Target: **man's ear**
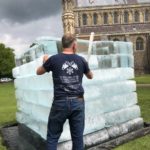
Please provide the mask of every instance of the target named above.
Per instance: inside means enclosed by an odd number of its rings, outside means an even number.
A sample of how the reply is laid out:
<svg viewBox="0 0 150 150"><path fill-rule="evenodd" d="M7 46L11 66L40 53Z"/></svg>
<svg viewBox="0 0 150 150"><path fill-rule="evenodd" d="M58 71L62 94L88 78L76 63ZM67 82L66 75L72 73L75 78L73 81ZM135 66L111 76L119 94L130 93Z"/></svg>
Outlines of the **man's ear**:
<svg viewBox="0 0 150 150"><path fill-rule="evenodd" d="M73 47L72 45L73 51L75 48L75 43L73 43Z"/></svg>
<svg viewBox="0 0 150 150"><path fill-rule="evenodd" d="M77 50L77 46L76 43L73 43L73 50L77 51L75 50Z"/></svg>

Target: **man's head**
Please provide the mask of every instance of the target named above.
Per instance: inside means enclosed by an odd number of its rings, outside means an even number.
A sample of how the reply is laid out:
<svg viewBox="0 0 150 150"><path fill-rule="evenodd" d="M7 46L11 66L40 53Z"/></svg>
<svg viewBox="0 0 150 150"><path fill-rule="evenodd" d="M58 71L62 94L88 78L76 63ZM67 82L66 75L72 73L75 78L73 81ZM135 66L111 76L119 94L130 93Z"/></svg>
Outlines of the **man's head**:
<svg viewBox="0 0 150 150"><path fill-rule="evenodd" d="M62 45L63 49L67 49L74 52L75 53L77 48L76 39L74 35L72 34L65 34L62 38Z"/></svg>

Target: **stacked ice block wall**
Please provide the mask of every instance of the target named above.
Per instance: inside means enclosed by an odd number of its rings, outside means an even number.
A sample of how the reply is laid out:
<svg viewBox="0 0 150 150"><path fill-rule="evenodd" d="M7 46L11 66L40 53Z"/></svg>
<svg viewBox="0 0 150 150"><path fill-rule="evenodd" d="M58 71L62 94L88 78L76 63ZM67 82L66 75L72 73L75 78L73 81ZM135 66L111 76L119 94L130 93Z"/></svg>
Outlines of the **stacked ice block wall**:
<svg viewBox="0 0 150 150"><path fill-rule="evenodd" d="M130 132L143 126L143 120L140 116L140 109L137 103L136 83L132 80L129 80L134 78L134 68L133 50L132 43L126 42L97 41L93 43L92 54L90 58L89 63L91 69L94 75L94 80L88 80L84 76L83 83L85 90L85 117L85 129L84 133L85 137L85 145L95 144L99 140L103 142L126 133ZM16 95L18 108L17 117L18 122L22 123L30 128L46 139L48 117L51 106L53 99L53 84L52 80L51 73L47 73L43 75L39 76L36 75L36 68L42 64L42 57L31 62L15 68L13 70L13 74L15 78ZM68 122L66 122L64 126L64 130L61 136L60 141L66 141L71 139L70 134ZM60 149L65 148L69 148L71 144L66 144L62 144ZM80 53L84 58L88 56L84 53ZM97 130L97 135L90 135Z"/></svg>

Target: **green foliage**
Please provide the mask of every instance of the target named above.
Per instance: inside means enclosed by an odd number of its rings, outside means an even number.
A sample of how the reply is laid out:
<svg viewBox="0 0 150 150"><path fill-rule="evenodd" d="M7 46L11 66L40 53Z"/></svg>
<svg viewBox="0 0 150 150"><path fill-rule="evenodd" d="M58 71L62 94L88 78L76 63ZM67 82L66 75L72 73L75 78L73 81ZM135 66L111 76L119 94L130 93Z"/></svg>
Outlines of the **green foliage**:
<svg viewBox="0 0 150 150"><path fill-rule="evenodd" d="M12 69L15 65L15 63L13 49L9 48L10 47L5 47L5 45L0 43L0 78L5 77L12 77Z"/></svg>

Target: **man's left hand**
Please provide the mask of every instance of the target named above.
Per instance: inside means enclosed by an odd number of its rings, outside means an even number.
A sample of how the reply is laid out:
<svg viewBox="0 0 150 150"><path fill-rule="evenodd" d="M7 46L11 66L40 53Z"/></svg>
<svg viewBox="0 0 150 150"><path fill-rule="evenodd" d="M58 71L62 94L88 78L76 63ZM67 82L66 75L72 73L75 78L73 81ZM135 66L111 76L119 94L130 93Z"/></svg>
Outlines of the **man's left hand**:
<svg viewBox="0 0 150 150"><path fill-rule="evenodd" d="M48 60L49 56L47 54L43 56L43 63L44 63Z"/></svg>

